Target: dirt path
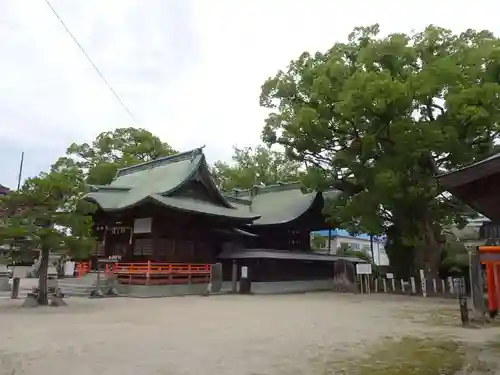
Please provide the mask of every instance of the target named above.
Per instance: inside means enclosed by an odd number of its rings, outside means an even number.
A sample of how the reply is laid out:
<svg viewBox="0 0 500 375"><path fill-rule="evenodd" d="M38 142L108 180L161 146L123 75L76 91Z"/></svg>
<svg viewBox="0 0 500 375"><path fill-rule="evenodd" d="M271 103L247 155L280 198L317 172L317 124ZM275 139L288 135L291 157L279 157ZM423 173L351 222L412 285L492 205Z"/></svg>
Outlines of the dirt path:
<svg viewBox="0 0 500 375"><path fill-rule="evenodd" d="M305 295L187 297L156 299L108 299L104 300L68 299L69 307L60 308L18 309L18 303L0 299L0 374L31 375L66 373L73 375L98 375L203 374L236 375L313 374L333 358L358 353L383 338L412 335L447 336L475 342L500 334L500 329L484 330L466 330L456 327L440 327L416 323L415 316L421 313L440 309L443 305L429 299L389 296L355 296L326 293L314 293Z"/></svg>

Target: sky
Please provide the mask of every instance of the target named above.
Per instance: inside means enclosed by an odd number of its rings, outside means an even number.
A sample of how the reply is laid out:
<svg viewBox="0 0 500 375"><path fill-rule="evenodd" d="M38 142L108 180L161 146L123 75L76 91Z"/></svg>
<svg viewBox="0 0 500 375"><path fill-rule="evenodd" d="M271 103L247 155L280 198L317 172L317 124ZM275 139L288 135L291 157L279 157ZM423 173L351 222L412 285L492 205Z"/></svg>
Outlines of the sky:
<svg viewBox="0 0 500 375"><path fill-rule="evenodd" d="M180 151L206 145L205 152L209 161L230 160L233 146L250 146L258 143L267 112L258 103L261 84L304 51L324 51L339 41L344 41L353 27L380 23L382 33L418 31L430 23L460 31L469 28L488 29L500 35L496 3L492 0L465 2L386 0L354 0L342 2L327 0L232 0L51 0L52 5L134 116L135 123L113 96L43 0L0 0L0 9L0 183L15 189L21 152L25 152L23 178L33 176L46 169L73 143L91 142L99 133L119 127L135 126L146 128Z"/></svg>

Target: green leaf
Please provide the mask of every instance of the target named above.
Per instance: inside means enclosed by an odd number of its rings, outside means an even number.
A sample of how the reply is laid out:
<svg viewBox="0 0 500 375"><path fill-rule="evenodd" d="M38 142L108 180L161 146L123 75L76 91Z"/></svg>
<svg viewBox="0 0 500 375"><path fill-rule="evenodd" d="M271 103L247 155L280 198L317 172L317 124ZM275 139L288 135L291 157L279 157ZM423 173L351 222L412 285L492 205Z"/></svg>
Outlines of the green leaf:
<svg viewBox="0 0 500 375"><path fill-rule="evenodd" d="M459 202L441 194L435 180L436 175L482 159L494 151L500 132L500 41L491 32L468 30L458 35L449 30L433 26L412 34L392 34L385 37L378 37L378 25L355 29L346 42L337 42L326 52L314 54L304 53L263 84L260 103L270 111L262 133L263 140L270 145L278 144L286 148L289 156L313 167L303 180L313 186L332 179L343 180L356 187L356 193L347 192L325 208L331 222L339 224L346 229L378 234L395 224L402 242L416 248L415 266L437 270L443 246L441 239L443 225L463 221L466 210Z"/></svg>

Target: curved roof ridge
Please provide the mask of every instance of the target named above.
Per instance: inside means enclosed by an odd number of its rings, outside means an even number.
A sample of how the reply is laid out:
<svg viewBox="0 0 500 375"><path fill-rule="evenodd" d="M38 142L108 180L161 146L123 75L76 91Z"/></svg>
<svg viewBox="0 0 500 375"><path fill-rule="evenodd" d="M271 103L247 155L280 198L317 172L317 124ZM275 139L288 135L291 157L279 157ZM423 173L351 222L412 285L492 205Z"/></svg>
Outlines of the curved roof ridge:
<svg viewBox="0 0 500 375"><path fill-rule="evenodd" d="M130 187L122 186L101 185L90 185L91 192L92 191L130 191L131 189Z"/></svg>
<svg viewBox="0 0 500 375"><path fill-rule="evenodd" d="M204 146L188 151L180 153L174 155L166 156L154 159L149 161L118 169L115 179L119 177L123 176L140 171L168 164L172 162L176 162L188 159L193 158L202 153Z"/></svg>
<svg viewBox="0 0 500 375"><path fill-rule="evenodd" d="M252 190L256 190L257 194L279 191L284 191L294 189L301 189L301 183L298 181L296 182L278 183L270 185L255 185L250 189L241 189L235 188L230 191L224 192L225 195L234 198L240 198L245 199L244 196L252 194Z"/></svg>
<svg viewBox="0 0 500 375"><path fill-rule="evenodd" d="M232 201L235 203L240 203L248 206L251 205L251 200L247 199L243 197L231 196L226 195L224 196L227 200Z"/></svg>
<svg viewBox="0 0 500 375"><path fill-rule="evenodd" d="M221 191L217 186L213 178L213 176L208 165L206 161L205 155L202 155L198 169L203 167L208 174L210 187L209 188L213 189L213 190L223 205L229 208L235 208L227 198Z"/></svg>

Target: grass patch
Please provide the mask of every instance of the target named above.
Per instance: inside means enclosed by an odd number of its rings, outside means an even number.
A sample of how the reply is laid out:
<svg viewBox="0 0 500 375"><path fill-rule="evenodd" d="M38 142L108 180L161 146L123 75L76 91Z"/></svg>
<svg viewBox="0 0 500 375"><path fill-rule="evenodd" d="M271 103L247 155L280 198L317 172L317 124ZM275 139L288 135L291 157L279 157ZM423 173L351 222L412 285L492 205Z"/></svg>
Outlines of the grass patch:
<svg viewBox="0 0 500 375"><path fill-rule="evenodd" d="M493 340L489 342L486 343L486 347L493 353L497 354L496 355L500 354L500 337L498 337Z"/></svg>
<svg viewBox="0 0 500 375"><path fill-rule="evenodd" d="M457 326L461 325L460 314L458 306L456 309L449 308L441 309L437 309L430 312L426 314L424 314L425 318L425 323L435 326Z"/></svg>
<svg viewBox="0 0 500 375"><path fill-rule="evenodd" d="M433 326L440 326L455 327L461 325L460 317L460 313L458 307L455 309L451 307L445 307L447 308L432 309L427 311L423 310L408 309L399 313L397 316L402 319L409 320L415 323L428 325Z"/></svg>
<svg viewBox="0 0 500 375"><path fill-rule="evenodd" d="M486 375L491 370L489 365L479 360L478 350L464 346L454 341L448 340L440 340L424 339L408 337L400 340L387 340L379 345L362 358L352 359L343 366L339 364L332 364L331 368L324 374L361 375L452 375L461 371L465 374L477 373Z"/></svg>
<svg viewBox="0 0 500 375"><path fill-rule="evenodd" d="M458 327L462 326L458 305L456 308L450 307L435 309L428 311L412 311L408 310L398 316L407 319L409 315L412 322L433 326L446 327ZM500 318L490 319L487 317L474 319L470 310L469 315L470 322L467 328L489 328L500 327Z"/></svg>

